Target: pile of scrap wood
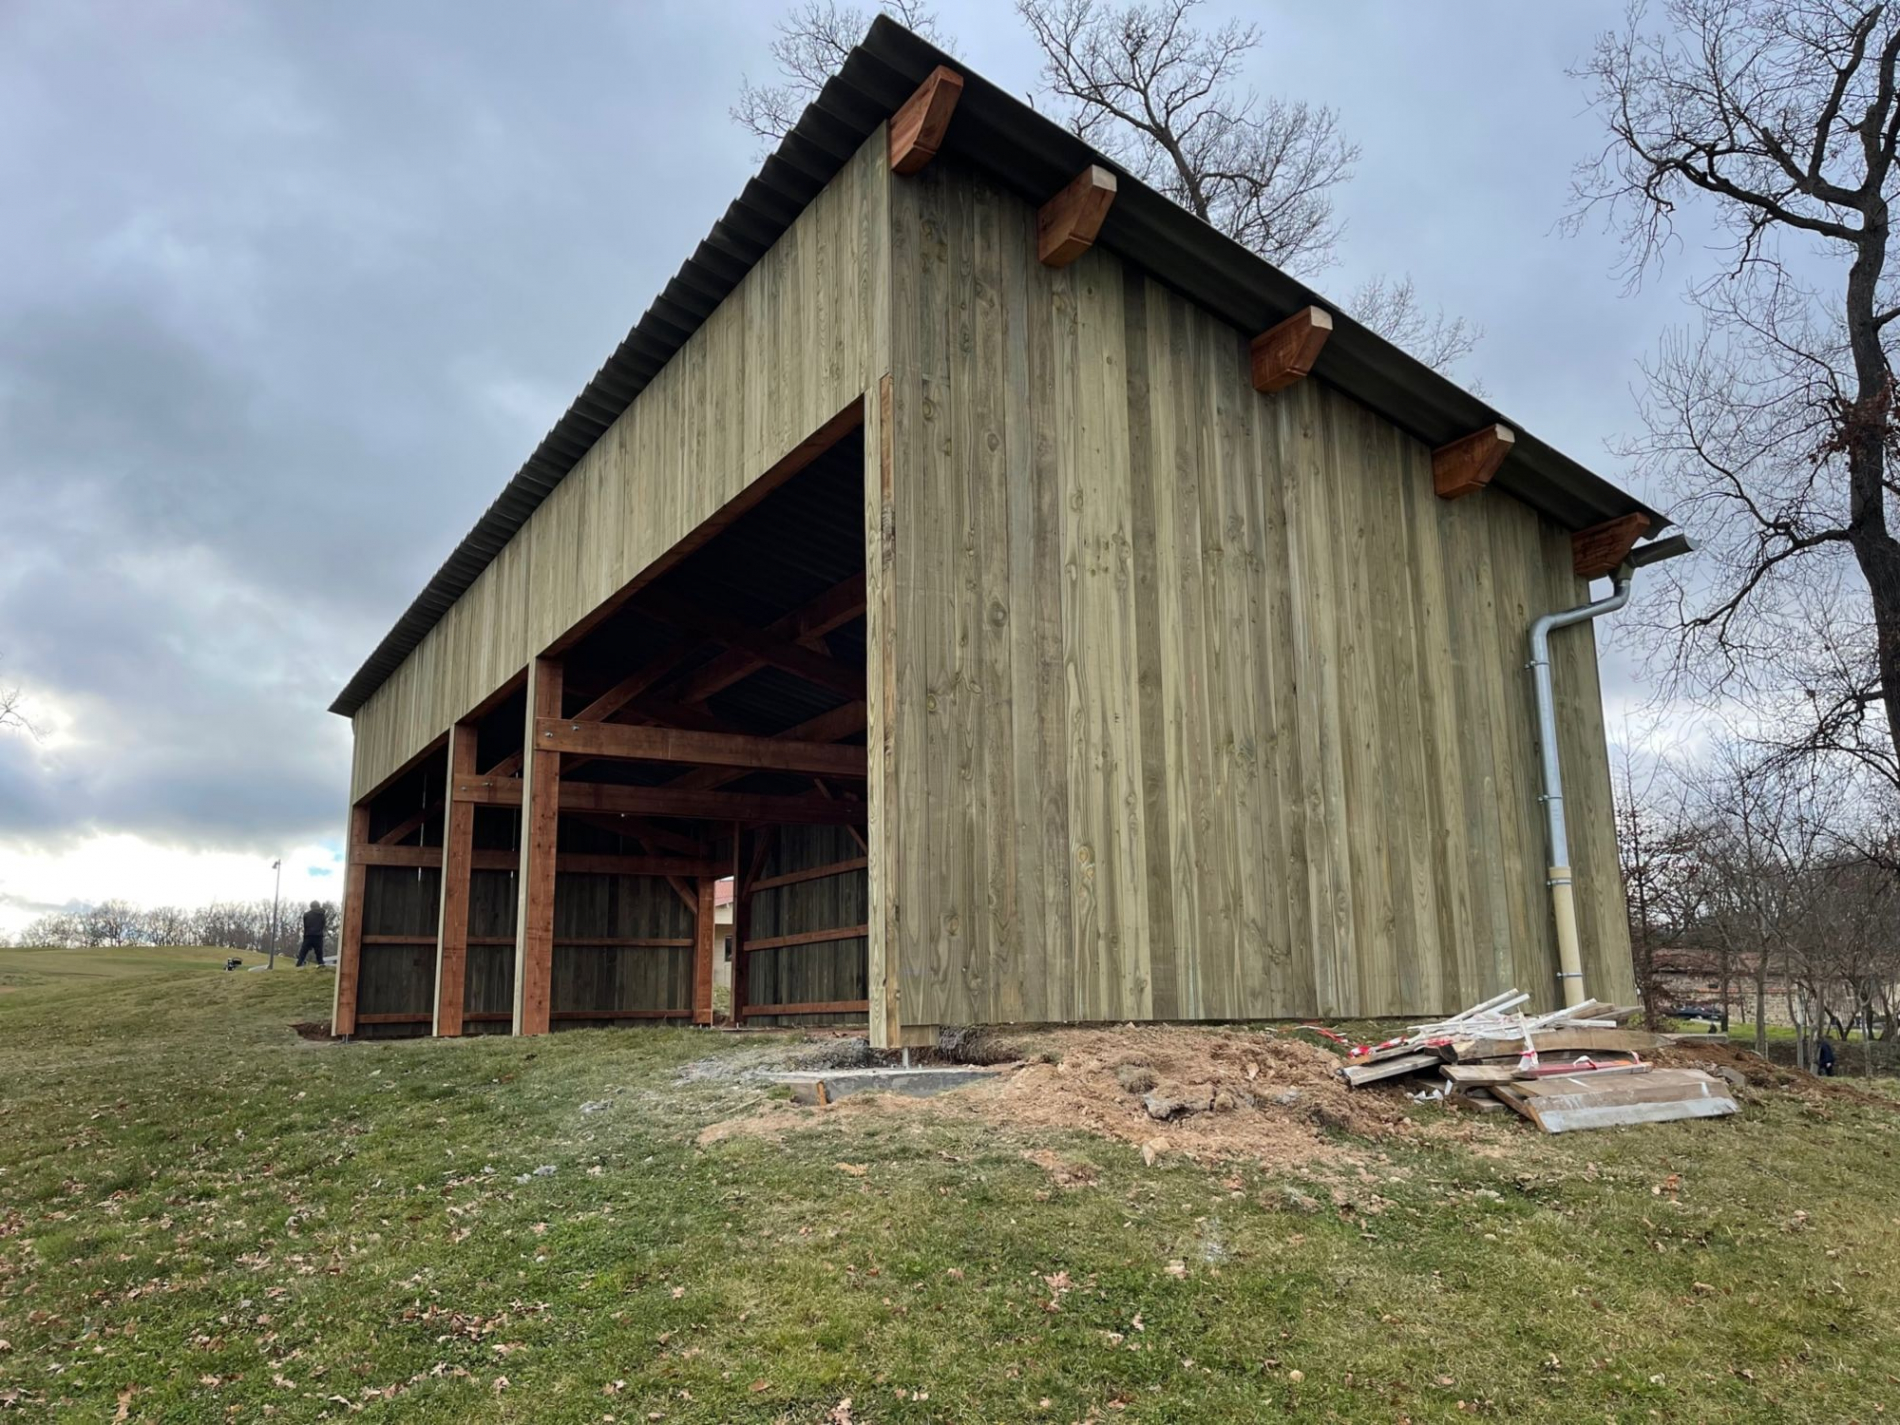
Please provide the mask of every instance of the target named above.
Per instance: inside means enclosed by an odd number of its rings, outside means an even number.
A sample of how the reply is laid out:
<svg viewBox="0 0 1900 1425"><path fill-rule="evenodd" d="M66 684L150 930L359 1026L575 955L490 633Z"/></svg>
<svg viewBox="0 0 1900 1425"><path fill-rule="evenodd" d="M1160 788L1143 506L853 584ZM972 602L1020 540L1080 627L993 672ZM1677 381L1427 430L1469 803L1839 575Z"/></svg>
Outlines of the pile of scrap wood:
<svg viewBox="0 0 1900 1425"><path fill-rule="evenodd" d="M1594 1002L1547 1014L1527 1017L1520 1008L1530 997L1513 989L1440 1022L1413 1026L1409 1034L1374 1047L1357 1047L1339 1073L1351 1087L1421 1074L1439 1081L1429 1096L1487 1111L1508 1106L1548 1133L1735 1113L1738 1107L1726 1083L1698 1070L1657 1068L1643 1057L1663 1043L1659 1035L1625 1027L1636 1011Z"/></svg>

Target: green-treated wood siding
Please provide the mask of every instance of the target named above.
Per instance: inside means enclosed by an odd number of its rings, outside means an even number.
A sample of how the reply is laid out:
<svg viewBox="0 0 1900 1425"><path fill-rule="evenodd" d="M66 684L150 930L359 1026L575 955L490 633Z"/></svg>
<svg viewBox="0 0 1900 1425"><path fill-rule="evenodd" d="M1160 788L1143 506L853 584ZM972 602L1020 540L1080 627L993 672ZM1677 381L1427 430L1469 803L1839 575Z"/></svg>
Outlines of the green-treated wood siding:
<svg viewBox="0 0 1900 1425"><path fill-rule="evenodd" d="M896 988L895 1024L1425 1013L1455 1009L1511 983L1557 1003L1525 641L1535 615L1583 600L1564 531L1497 491L1449 504L1434 497L1428 449L1314 378L1267 397L1250 387L1245 334L1098 249L1060 272L1036 262L1034 209L943 159L892 189L893 481L888 588L874 574L871 647L891 662L887 693L873 698L875 805L886 817L872 898L889 943L872 949L875 984ZM1558 636L1555 666L1589 990L1608 999L1631 992L1592 636L1586 628Z"/></svg>

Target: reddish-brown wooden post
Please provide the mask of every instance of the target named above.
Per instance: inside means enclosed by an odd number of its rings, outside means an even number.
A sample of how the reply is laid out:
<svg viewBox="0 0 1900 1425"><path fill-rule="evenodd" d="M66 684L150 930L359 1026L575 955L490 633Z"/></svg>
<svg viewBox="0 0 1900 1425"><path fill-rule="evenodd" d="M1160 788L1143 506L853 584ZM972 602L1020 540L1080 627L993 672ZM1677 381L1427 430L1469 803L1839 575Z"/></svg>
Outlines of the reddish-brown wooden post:
<svg viewBox="0 0 1900 1425"><path fill-rule="evenodd" d="M715 948L715 878L701 875L696 882L696 919L694 945L695 952L692 1002L693 1024L710 1026L713 1022L713 992Z"/></svg>
<svg viewBox="0 0 1900 1425"><path fill-rule="evenodd" d="M358 984L362 943L367 864L363 852L369 841L370 813L367 804L351 807L346 836L346 875L341 917L332 1024L332 1033L340 1038L353 1035L356 1025Z"/></svg>
<svg viewBox="0 0 1900 1425"><path fill-rule="evenodd" d="M745 831L742 823L734 822L733 827L734 868L732 981L730 1003L730 1023L733 1028L742 1027L747 987L746 943L749 933L748 895L749 861L746 854Z"/></svg>
<svg viewBox="0 0 1900 1425"><path fill-rule="evenodd" d="M455 781L476 776L477 728L459 723L450 729L448 753L448 795L446 799L438 929L434 1034L451 1038L462 1035L472 866L474 803L454 798Z"/></svg>
<svg viewBox="0 0 1900 1425"><path fill-rule="evenodd" d="M554 901L559 812L561 753L542 749L536 731L537 718L562 716L562 665L558 659L535 659L529 670L522 795L522 818L517 917L514 1032L519 1035L545 1034L549 1029Z"/></svg>

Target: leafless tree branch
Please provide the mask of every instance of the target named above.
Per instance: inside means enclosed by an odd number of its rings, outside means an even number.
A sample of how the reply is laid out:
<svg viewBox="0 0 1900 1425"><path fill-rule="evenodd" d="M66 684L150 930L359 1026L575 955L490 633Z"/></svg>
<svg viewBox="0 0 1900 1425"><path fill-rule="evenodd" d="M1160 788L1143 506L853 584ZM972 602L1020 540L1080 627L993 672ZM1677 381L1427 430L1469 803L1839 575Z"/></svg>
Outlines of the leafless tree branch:
<svg viewBox="0 0 1900 1425"><path fill-rule="evenodd" d="M778 83L755 85L743 79L739 101L729 111L733 120L762 141L768 150L787 134L868 28L872 13L860 6L831 0L802 0L779 24L770 51L779 75ZM879 0L874 11L887 14L922 36L946 47L954 41L941 32L934 12L919 0Z"/></svg>

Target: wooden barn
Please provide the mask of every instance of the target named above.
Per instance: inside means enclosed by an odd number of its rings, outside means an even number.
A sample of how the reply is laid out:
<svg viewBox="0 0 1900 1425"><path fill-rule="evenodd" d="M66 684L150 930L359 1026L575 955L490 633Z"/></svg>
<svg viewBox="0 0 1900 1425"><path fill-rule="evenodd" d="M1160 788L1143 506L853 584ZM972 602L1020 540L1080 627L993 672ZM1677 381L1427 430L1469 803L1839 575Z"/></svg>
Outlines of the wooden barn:
<svg viewBox="0 0 1900 1425"><path fill-rule="evenodd" d="M1571 849L1548 849L1528 634L1537 617L1583 604L1662 518L1370 332L900 26L881 20L334 702L355 731L336 1032L347 1035L458 1034L713 1020L714 882L736 878L732 1021L747 1025L866 1024L875 1044L922 1043L949 1024L1442 1014L1515 984L1550 1006L1581 986L1608 1000L1632 990L1594 647L1587 621L1549 640ZM1575 966L1568 969L1551 891L1574 880Z"/></svg>

